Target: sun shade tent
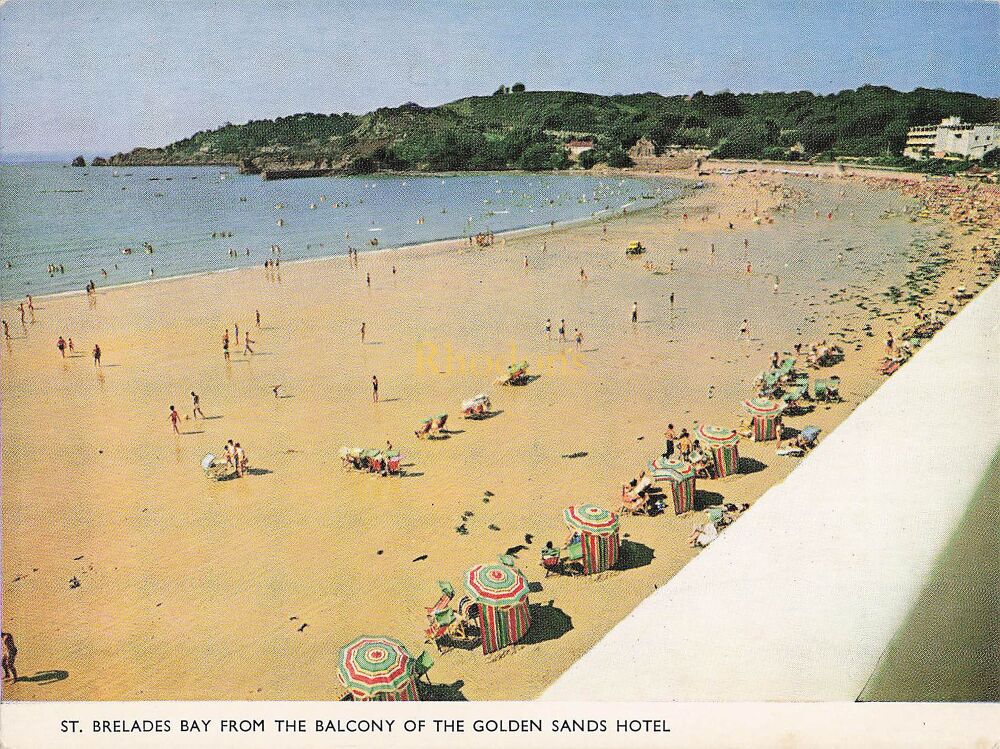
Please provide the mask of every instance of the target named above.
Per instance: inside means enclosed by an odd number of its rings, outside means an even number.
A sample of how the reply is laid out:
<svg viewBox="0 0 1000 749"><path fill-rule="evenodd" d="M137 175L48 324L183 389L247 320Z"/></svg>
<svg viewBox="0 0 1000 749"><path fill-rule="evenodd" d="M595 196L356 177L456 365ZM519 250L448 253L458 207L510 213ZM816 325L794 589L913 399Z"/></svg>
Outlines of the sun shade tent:
<svg viewBox="0 0 1000 749"><path fill-rule="evenodd" d="M397 640L387 637L361 636L341 649L338 665L339 678L355 699L365 701L418 701L419 697L413 667L414 661L404 645Z"/></svg>
<svg viewBox="0 0 1000 749"><path fill-rule="evenodd" d="M752 436L754 441L765 441L777 439L776 419L781 415L784 406L781 402L765 398L752 398L742 402L743 406L752 419Z"/></svg>
<svg viewBox="0 0 1000 749"><path fill-rule="evenodd" d="M569 528L580 533L582 557L581 561L585 575L599 573L611 568L617 563L620 545L618 516L614 512L592 504L581 504L567 507L563 513L564 521Z"/></svg>
<svg viewBox="0 0 1000 749"><path fill-rule="evenodd" d="M514 644L523 638L531 623L528 598L528 582L520 570L501 564L487 564L473 566L466 574L464 581L465 588L479 606L479 620L483 653L488 654Z"/></svg>
<svg viewBox="0 0 1000 749"><path fill-rule="evenodd" d="M739 457L738 453L739 435L735 430L717 426L702 424L696 431L703 448L711 452L714 459L714 473L716 478L721 478L738 472Z"/></svg>
<svg viewBox="0 0 1000 749"><path fill-rule="evenodd" d="M653 460L649 466L650 473L657 482L665 482L669 485L675 511L678 515L694 509L696 486L696 473L694 467L687 461L665 458L661 456Z"/></svg>

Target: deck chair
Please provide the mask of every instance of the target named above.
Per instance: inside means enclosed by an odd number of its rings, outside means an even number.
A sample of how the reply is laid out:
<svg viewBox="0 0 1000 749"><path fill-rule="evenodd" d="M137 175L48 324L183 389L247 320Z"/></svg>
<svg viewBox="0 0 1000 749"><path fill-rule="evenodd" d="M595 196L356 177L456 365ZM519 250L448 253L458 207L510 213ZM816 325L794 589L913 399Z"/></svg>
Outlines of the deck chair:
<svg viewBox="0 0 1000 749"><path fill-rule="evenodd" d="M448 639L452 635L456 622L460 621L451 608L435 611L430 625L425 631L425 642L434 644L440 653L444 652L442 645L442 640Z"/></svg>
<svg viewBox="0 0 1000 749"><path fill-rule="evenodd" d="M423 650L413 663L414 674L418 682L421 677L425 679L427 684L431 684L429 677L429 670L434 666L434 661L429 651Z"/></svg>
<svg viewBox="0 0 1000 749"><path fill-rule="evenodd" d="M631 497L627 496L623 498L621 506L619 510L620 514L632 515L645 514L645 507L649 497L648 492L642 496Z"/></svg>
<svg viewBox="0 0 1000 749"><path fill-rule="evenodd" d="M507 554L498 555L498 560L501 564L512 568L515 567L516 563L514 556Z"/></svg>
<svg viewBox="0 0 1000 749"><path fill-rule="evenodd" d="M433 607L426 607L427 616L430 620L436 613L445 609L449 606L455 595L453 586L448 581L438 581L439 588L441 589L442 595Z"/></svg>
<svg viewBox="0 0 1000 749"><path fill-rule="evenodd" d="M541 556L541 564L544 568L546 577L553 573L558 574L562 574L562 561L558 549L543 550Z"/></svg>

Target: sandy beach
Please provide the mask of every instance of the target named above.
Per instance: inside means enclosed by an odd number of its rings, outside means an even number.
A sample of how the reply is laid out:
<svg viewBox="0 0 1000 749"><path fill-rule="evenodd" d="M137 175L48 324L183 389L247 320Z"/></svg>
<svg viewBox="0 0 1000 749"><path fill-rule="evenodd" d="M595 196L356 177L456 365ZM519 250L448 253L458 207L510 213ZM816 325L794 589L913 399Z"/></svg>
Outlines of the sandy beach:
<svg viewBox="0 0 1000 749"><path fill-rule="evenodd" d="M336 699L344 692L335 675L339 647L361 633L397 636L415 652L432 649L439 697L477 699L532 699L636 605L697 553L685 540L704 513L623 518L627 567L593 577L544 577L538 554L546 540L563 541L562 507L588 501L617 510L622 486L662 450L664 429L705 423L736 427L756 376L777 352L824 339L842 345L846 360L813 376L840 375L844 400L786 420L788 427L819 426L824 437L879 385L887 334L915 324L911 304L883 296L933 251L941 261L927 305L963 284L973 293L987 280L974 247L992 233L935 217L914 219L915 200L872 174L820 179L761 173L705 177L705 189L637 215L503 238L483 250L459 241L360 255L356 267L345 257L184 278L35 300L35 320L21 327L16 303L2 304L13 338L2 350L3 628L17 636L20 683L3 685L6 699ZM438 599L438 579L460 585L466 568L511 552L536 589L528 641L492 656L458 647L441 655L423 641L426 608ZM743 474L699 483L701 505L750 502L793 470L800 459L775 455L775 444L742 441ZM341 446L384 447L387 440L403 452L404 476L387 478L345 471L337 454ZM198 463L232 437L246 448L252 475L228 481L208 480ZM517 388L492 385L509 362L524 358L539 379ZM487 391L498 414L481 422L461 419L460 402ZM413 433L423 418L449 412L447 439L417 440ZM236 323L242 337L225 362L220 337ZM60 335L74 338L76 353L63 359L55 346ZM191 390L198 392L206 419L191 419ZM636 239L650 251L630 259L623 248ZM172 403L184 417L175 436L167 414ZM253 356L242 354L245 331L255 340ZM379 377L380 403L372 403L371 375ZM89 355L96 341L104 354L99 369ZM556 340L560 318L566 321L568 342Z"/></svg>

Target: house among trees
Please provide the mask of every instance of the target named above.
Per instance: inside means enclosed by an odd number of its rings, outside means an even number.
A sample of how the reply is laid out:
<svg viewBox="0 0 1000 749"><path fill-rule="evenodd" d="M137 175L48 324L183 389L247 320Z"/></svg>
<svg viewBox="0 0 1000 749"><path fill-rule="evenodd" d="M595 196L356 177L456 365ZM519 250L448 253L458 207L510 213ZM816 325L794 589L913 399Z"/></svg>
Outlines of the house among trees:
<svg viewBox="0 0 1000 749"><path fill-rule="evenodd" d="M565 144L569 152L569 158L575 160L584 152L593 150L594 146L594 140L589 138L587 139L578 139L572 140Z"/></svg>

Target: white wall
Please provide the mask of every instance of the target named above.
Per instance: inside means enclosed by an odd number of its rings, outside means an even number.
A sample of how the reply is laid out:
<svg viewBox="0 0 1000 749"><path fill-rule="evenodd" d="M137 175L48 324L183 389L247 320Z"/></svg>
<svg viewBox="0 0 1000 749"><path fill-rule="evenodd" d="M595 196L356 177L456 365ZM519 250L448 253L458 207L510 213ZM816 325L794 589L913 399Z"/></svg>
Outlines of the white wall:
<svg viewBox="0 0 1000 749"><path fill-rule="evenodd" d="M881 654L913 606L950 534L958 525L1000 442L1000 281L984 291L832 433L782 483L772 488L741 518L601 640L542 695L542 700L855 700L862 691Z"/></svg>

